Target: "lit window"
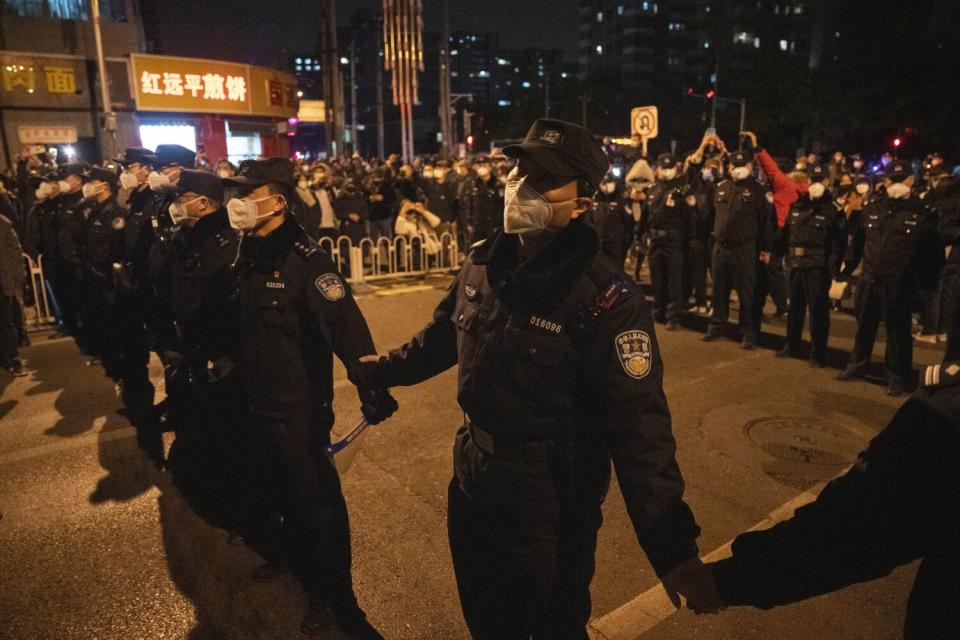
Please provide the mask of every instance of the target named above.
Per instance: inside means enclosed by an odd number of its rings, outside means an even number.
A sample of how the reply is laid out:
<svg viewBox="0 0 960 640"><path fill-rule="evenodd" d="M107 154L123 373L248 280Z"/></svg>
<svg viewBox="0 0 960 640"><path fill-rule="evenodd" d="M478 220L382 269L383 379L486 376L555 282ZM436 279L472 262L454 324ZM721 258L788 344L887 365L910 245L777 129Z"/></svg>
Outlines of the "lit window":
<svg viewBox="0 0 960 640"><path fill-rule="evenodd" d="M799 5L794 8L794 13L797 15L801 15L803 12L803 5Z"/></svg>
<svg viewBox="0 0 960 640"><path fill-rule="evenodd" d="M705 49L709 49L710 47L710 43L709 41L705 41L703 44L703 48Z"/></svg>
<svg viewBox="0 0 960 640"><path fill-rule="evenodd" d="M653 10L654 14L657 14L658 12L658 3L654 3L653 6Z"/></svg>
<svg viewBox="0 0 960 640"><path fill-rule="evenodd" d="M642 8L644 11L648 11L649 9L649 2L645 1L642 4Z"/></svg>
<svg viewBox="0 0 960 640"><path fill-rule="evenodd" d="M760 39L759 37L755 37L753 41L754 47L756 48L760 48Z"/></svg>
<svg viewBox="0 0 960 640"><path fill-rule="evenodd" d="M567 79L569 76L570 75L566 72L562 72L561 74L561 78L563 79Z"/></svg>
<svg viewBox="0 0 960 640"><path fill-rule="evenodd" d="M301 57L300 59L299 57L295 59L296 64L302 64L303 61Z"/></svg>
<svg viewBox="0 0 960 640"><path fill-rule="evenodd" d="M525 81L523 82L522 83L522 87L525 88L530 88L531 84L529 81Z"/></svg>
<svg viewBox="0 0 960 640"><path fill-rule="evenodd" d="M507 66L511 63L509 61L502 58L498 58L497 60L497 64L501 66Z"/></svg>
<svg viewBox="0 0 960 640"><path fill-rule="evenodd" d="M477 76L481 78L489 78L490 76L489 72L485 70L482 70L478 72Z"/></svg>
<svg viewBox="0 0 960 640"><path fill-rule="evenodd" d="M458 54L458 50L456 49L454 49L450 51L450 55L453 56L459 55Z"/></svg>
<svg viewBox="0 0 960 640"><path fill-rule="evenodd" d="M747 32L736 32L733 38L733 42L739 44L745 43L749 43L752 39L752 35Z"/></svg>
<svg viewBox="0 0 960 640"><path fill-rule="evenodd" d="M599 24L600 23L603 21L603 12L601 11L596 14L596 20Z"/></svg>
<svg viewBox="0 0 960 640"><path fill-rule="evenodd" d="M623 5L619 5L617 11L617 12L619 16L623 16L624 14L624 7Z"/></svg>
<svg viewBox="0 0 960 640"><path fill-rule="evenodd" d="M451 71L451 77L453 77L455 78L459 76L459 72L457 71Z"/></svg>
<svg viewBox="0 0 960 640"><path fill-rule="evenodd" d="M511 101L502 99L498 101L498 106L502 107L506 107L511 105Z"/></svg>
<svg viewBox="0 0 960 640"><path fill-rule="evenodd" d="M597 55L601 55L603 54L603 50L602 45L596 45L596 51Z"/></svg>
<svg viewBox="0 0 960 640"><path fill-rule="evenodd" d="M787 40L780 40L779 43L779 47L781 51L787 51L789 47L789 44Z"/></svg>

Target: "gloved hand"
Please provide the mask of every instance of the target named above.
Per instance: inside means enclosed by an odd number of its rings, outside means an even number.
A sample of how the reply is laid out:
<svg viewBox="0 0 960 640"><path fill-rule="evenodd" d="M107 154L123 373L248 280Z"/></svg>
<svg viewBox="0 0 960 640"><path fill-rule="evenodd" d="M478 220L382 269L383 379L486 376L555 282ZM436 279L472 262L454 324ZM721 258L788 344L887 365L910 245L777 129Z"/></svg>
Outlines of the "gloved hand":
<svg viewBox="0 0 960 640"><path fill-rule="evenodd" d="M372 425L376 425L392 416L398 410L398 404L386 388L373 389L371 388L358 388L358 392L361 402L361 410L367 421Z"/></svg>

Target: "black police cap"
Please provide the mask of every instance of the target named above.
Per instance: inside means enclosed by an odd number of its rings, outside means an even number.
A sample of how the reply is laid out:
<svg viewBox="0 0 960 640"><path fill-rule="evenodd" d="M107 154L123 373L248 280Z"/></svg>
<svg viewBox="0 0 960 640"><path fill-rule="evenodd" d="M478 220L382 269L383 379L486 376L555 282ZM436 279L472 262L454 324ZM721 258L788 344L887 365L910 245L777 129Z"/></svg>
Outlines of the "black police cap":
<svg viewBox="0 0 960 640"><path fill-rule="evenodd" d="M192 192L218 202L222 202L224 198L224 189L222 181L219 177L209 171L196 169L185 169L181 171L180 176L175 188L178 193L183 193Z"/></svg>
<svg viewBox="0 0 960 640"><path fill-rule="evenodd" d="M173 165L177 165L187 168L193 168L196 161L196 153L185 147L175 144L162 144L157 147L155 155L156 157L156 167L161 168Z"/></svg>
<svg viewBox="0 0 960 640"><path fill-rule="evenodd" d="M747 151L739 150L730 154L728 161L731 164L736 167L744 166L752 162L753 158L752 154Z"/></svg>
<svg viewBox="0 0 960 640"><path fill-rule="evenodd" d="M584 178L596 189L600 184L609 167L609 161L601 145L589 130L568 122L551 119L539 119L534 122L522 143L507 146L502 150L505 155L516 158L528 157L550 173L559 176L574 178Z"/></svg>
<svg viewBox="0 0 960 640"><path fill-rule="evenodd" d="M75 163L71 163L60 166L59 171L59 175L61 178L65 178L71 175L82 176L89 167L86 163L76 162Z"/></svg>
<svg viewBox="0 0 960 640"><path fill-rule="evenodd" d="M116 160L125 167L135 163L153 166L158 163L158 159L154 152L146 148L138 147L130 147L125 150L123 155Z"/></svg>
<svg viewBox="0 0 960 640"><path fill-rule="evenodd" d="M815 165L807 168L807 173L811 181L818 182L823 180L829 177L829 172L821 165Z"/></svg>
<svg viewBox="0 0 960 640"><path fill-rule="evenodd" d="M666 152L659 155L656 162L657 167L667 169L673 168L677 166L677 160L670 152Z"/></svg>
<svg viewBox="0 0 960 640"><path fill-rule="evenodd" d="M108 183L113 188L117 186L118 179L117 164L108 163L103 166L92 166L87 168L81 176L84 182L87 182L95 180Z"/></svg>
<svg viewBox="0 0 960 640"><path fill-rule="evenodd" d="M887 177L896 182L902 181L904 180L913 174L913 170L908 162L898 160L891 164L887 172Z"/></svg>
<svg viewBox="0 0 960 640"><path fill-rule="evenodd" d="M252 187L257 187L270 183L277 183L290 186L296 185L294 164L290 159L279 157L274 157L261 160L245 160L240 163L237 176L222 179L226 186L241 185Z"/></svg>

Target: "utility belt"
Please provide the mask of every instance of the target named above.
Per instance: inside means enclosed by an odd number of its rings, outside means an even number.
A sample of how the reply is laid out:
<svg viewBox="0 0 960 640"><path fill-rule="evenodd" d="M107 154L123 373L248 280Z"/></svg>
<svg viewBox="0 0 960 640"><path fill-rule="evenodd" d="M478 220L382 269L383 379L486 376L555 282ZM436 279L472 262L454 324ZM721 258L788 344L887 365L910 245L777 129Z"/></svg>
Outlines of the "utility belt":
<svg viewBox="0 0 960 640"><path fill-rule="evenodd" d="M729 239L721 237L715 237L714 240L716 245L724 249L737 249L748 245L755 244L756 240L754 239L746 239L742 240L738 239Z"/></svg>
<svg viewBox="0 0 960 640"><path fill-rule="evenodd" d="M663 238L674 237L680 235L680 229L652 229L649 231L651 238Z"/></svg>
<svg viewBox="0 0 960 640"><path fill-rule="evenodd" d="M523 441L497 436L477 426L470 421L465 425L473 443L485 453L506 459L522 459L528 461L544 461L549 459L560 443L555 440Z"/></svg>
<svg viewBox="0 0 960 640"><path fill-rule="evenodd" d="M788 255L792 257L822 257L826 255L826 250L821 247L808 247L790 246L788 250Z"/></svg>

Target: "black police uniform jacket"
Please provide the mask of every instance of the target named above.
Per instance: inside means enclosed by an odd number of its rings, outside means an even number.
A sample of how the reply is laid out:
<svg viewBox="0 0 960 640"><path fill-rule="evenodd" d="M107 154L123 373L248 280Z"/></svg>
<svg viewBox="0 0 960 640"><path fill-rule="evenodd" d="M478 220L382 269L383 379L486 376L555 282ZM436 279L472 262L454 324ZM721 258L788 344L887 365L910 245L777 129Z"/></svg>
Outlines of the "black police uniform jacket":
<svg viewBox="0 0 960 640"><path fill-rule="evenodd" d="M936 189L933 189L928 197L930 208L936 212L939 235L945 251L946 262L952 264L960 263L960 177L954 176L942 177Z"/></svg>
<svg viewBox="0 0 960 640"><path fill-rule="evenodd" d="M692 236L696 221L695 199L687 197L693 195L691 190L686 184L682 176L669 181L658 181L649 191L643 205L643 232L649 232L653 243L680 247L682 239Z"/></svg>
<svg viewBox="0 0 960 640"><path fill-rule="evenodd" d="M718 183L714 195L714 205L715 217L713 237L719 247L730 249L748 245L755 245L759 253L772 251L775 213L772 194L754 178L750 177L740 181L725 179Z"/></svg>
<svg viewBox="0 0 960 640"><path fill-rule="evenodd" d="M518 263L518 237L498 231L471 252L445 298L435 310L432 321L409 343L391 353L381 366L385 385L413 385L459 364L458 402L473 424L495 437L515 442L572 441L581 455L597 462L588 466L597 491L594 497L601 502L609 479L611 458L636 533L655 570L661 576L697 553L695 540L700 531L683 497L684 483L676 461L670 414L662 386L663 369L650 312L640 289L617 272L619 268L599 254L596 231L578 220L559 233L552 243L528 260Z"/></svg>
<svg viewBox="0 0 960 640"><path fill-rule="evenodd" d="M333 424L332 400L333 386L332 354L336 352L353 380L358 358L375 353L372 337L348 285L327 253L321 250L289 214L281 226L265 237L247 235L242 240L237 264L242 356L241 361L250 408L256 418L281 421L308 416L312 425L328 430Z"/></svg>
<svg viewBox="0 0 960 640"><path fill-rule="evenodd" d="M114 196L102 202L84 201L87 206L81 214L86 218L85 232L83 238L83 266L86 272L102 285L112 287L116 284L114 270L115 263L122 265L125 260L124 232L128 211L118 204Z"/></svg>
<svg viewBox="0 0 960 640"><path fill-rule="evenodd" d="M229 321L234 283L230 268L236 259L239 241L238 234L230 227L226 209L220 209L199 219L192 227L182 227L173 238L171 276L170 315L175 324L179 351L192 360L203 364L221 357L236 358L236 348L239 338L236 323Z"/></svg>
<svg viewBox="0 0 960 640"><path fill-rule="evenodd" d="M844 266L845 273L852 273L859 263L863 262L862 279L868 281L879 281L895 289L912 289L918 287L922 290L931 291L936 288L944 258L944 252L937 233L934 217L917 196L912 195L906 198L896 199L883 195L872 200L864 211L863 221L852 241L853 248L851 261Z"/></svg>
<svg viewBox="0 0 960 640"><path fill-rule="evenodd" d="M56 261L65 270L79 270L81 266L84 230L87 222L84 212L89 212L89 203L84 200L81 191L63 194L58 199L60 206L55 218L56 242Z"/></svg>
<svg viewBox="0 0 960 640"><path fill-rule="evenodd" d="M783 232L783 238L787 247L786 263L789 269L824 269L834 276L838 274L846 251L847 239L846 219L841 206L834 201L827 191L821 198L813 199L806 195L801 196L791 207Z"/></svg>

